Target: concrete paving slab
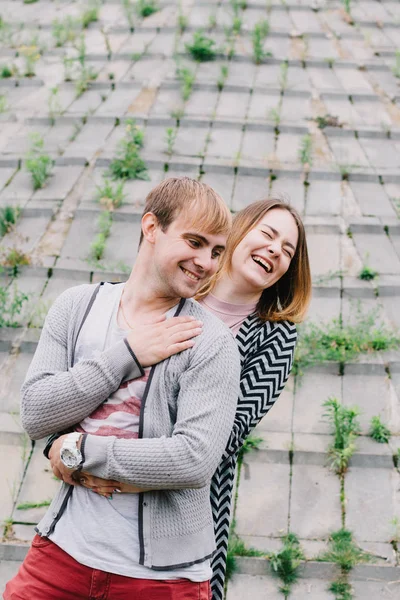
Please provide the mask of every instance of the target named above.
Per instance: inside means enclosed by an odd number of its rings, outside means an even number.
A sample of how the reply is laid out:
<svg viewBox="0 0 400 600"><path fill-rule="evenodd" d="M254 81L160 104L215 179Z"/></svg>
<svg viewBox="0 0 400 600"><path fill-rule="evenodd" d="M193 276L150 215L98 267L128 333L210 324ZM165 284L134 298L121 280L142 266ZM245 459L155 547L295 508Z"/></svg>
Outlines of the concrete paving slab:
<svg viewBox="0 0 400 600"><path fill-rule="evenodd" d="M340 491L339 481L336 475L325 467L313 465L301 465L297 464L293 466L291 496L290 521L290 529L302 538L316 539L327 538L331 532L341 527L341 516L339 495Z"/></svg>
<svg viewBox="0 0 400 600"><path fill-rule="evenodd" d="M294 401L293 424L293 432L309 433L328 434L332 432L328 422L324 417L325 410L322 405L331 396L341 399L341 391L342 383L341 378L338 374L338 369L337 365L325 365L317 367L313 367L307 370L302 377L297 387Z"/></svg>
<svg viewBox="0 0 400 600"><path fill-rule="evenodd" d="M10 561L0 561L0 595L4 592L6 584L17 573L20 566L20 561Z"/></svg>
<svg viewBox="0 0 400 600"><path fill-rule="evenodd" d="M199 90L195 90L190 97L185 106L185 116L201 116L205 118L212 118L216 109L218 97L217 91ZM174 104L173 110L177 109L183 103L180 100Z"/></svg>
<svg viewBox="0 0 400 600"><path fill-rule="evenodd" d="M260 600L281 600L282 596L278 590L278 582L269 576L262 576L242 575L236 574L228 586L226 600L240 600L249 595Z"/></svg>
<svg viewBox="0 0 400 600"><path fill-rule="evenodd" d="M230 161L235 161L240 162L240 147L242 136L242 132L241 128L222 128L214 126L211 131L211 135L207 147L206 154L207 158L214 157L227 159Z"/></svg>
<svg viewBox="0 0 400 600"><path fill-rule="evenodd" d="M366 257L371 268L383 274L400 274L400 261L388 237L383 232L379 234L353 233L353 240L362 260Z"/></svg>
<svg viewBox="0 0 400 600"><path fill-rule="evenodd" d="M278 178L273 181L271 190L272 194L276 194L293 206L302 214L304 214L305 198L305 187L300 175L297 177L288 177L283 173L279 173Z"/></svg>
<svg viewBox="0 0 400 600"><path fill-rule="evenodd" d="M205 151L207 139L210 130L207 125L195 128L189 126L181 125L178 130L173 149L173 154L176 156L197 156L195 157L203 156Z"/></svg>
<svg viewBox="0 0 400 600"><path fill-rule="evenodd" d="M246 129L244 133L243 141L240 153L241 159L254 161L267 166L269 157L273 154L275 145L275 135L273 131L266 131L260 130L258 131Z"/></svg>
<svg viewBox="0 0 400 600"><path fill-rule="evenodd" d="M287 529L288 523L289 471L289 465L260 463L255 461L251 455L245 460L248 465L247 477L242 477L239 486L239 494L236 514L237 534L276 536Z"/></svg>
<svg viewBox="0 0 400 600"><path fill-rule="evenodd" d="M391 217L396 216L393 206L390 201L383 186L378 183L351 181L350 186L356 199L360 206L363 215L370 216L387 216Z"/></svg>
<svg viewBox="0 0 400 600"><path fill-rule="evenodd" d="M221 93L216 110L216 119L233 119L243 121L246 117L248 105L250 100L250 95L248 92L240 93L236 93L223 90Z"/></svg>
<svg viewBox="0 0 400 600"><path fill-rule="evenodd" d="M271 121L271 111L274 110L279 111L280 99L279 93L273 94L271 89L271 92L267 94L256 91L251 95L247 116L249 120L254 120Z"/></svg>
<svg viewBox="0 0 400 600"><path fill-rule="evenodd" d="M400 474L394 469L371 469L351 467L346 476L345 484L346 500L346 525L354 534L355 541L382 542L389 542L393 535L393 526L391 522L394 517L399 514L400 506L400 494L399 490Z"/></svg>
<svg viewBox="0 0 400 600"><path fill-rule="evenodd" d="M341 181L312 181L308 187L307 191L306 210L306 215L322 215L326 214L333 215L337 215L341 213L342 201Z"/></svg>
<svg viewBox="0 0 400 600"><path fill-rule="evenodd" d="M269 179L265 178L248 176L240 174L240 167L236 181L232 203L232 208L236 211L240 210L246 206L251 202L268 197L269 193L268 191L270 183Z"/></svg>

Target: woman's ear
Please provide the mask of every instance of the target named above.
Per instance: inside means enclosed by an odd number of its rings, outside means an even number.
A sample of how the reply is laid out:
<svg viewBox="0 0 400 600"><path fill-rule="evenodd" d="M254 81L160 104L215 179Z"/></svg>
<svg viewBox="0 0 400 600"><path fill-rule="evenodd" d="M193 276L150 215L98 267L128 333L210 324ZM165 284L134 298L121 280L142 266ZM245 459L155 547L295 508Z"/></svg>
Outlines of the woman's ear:
<svg viewBox="0 0 400 600"><path fill-rule="evenodd" d="M158 220L154 213L148 212L143 215L141 222L141 226L144 239L150 243L154 245L157 229L158 231L159 225Z"/></svg>

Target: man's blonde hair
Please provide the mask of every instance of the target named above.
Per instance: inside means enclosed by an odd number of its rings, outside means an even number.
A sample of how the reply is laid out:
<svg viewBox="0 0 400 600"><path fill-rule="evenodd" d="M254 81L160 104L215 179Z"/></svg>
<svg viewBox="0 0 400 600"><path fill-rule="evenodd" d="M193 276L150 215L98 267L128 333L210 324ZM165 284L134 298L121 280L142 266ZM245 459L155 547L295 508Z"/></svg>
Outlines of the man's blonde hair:
<svg viewBox="0 0 400 600"><path fill-rule="evenodd" d="M163 181L151 190L146 198L143 214L152 213L156 216L162 230L165 231L175 219L184 215L197 231L218 235L228 235L231 227L231 214L223 199L208 185L187 177L170 177ZM141 234L140 243L142 242L143 234Z"/></svg>

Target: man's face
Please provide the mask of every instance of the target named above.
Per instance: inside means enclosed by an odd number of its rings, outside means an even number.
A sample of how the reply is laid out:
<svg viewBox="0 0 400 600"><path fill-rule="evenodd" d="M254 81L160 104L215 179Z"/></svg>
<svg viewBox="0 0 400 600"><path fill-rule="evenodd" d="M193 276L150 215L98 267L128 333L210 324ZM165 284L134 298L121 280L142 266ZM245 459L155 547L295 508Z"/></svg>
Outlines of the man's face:
<svg viewBox="0 0 400 600"><path fill-rule="evenodd" d="M194 296L200 288L217 270L220 257L225 248L226 236L207 233L199 230L192 226L189 215L182 215L173 221L164 233L157 225L154 246L154 261L155 273L160 286L160 292L167 296L188 298Z"/></svg>

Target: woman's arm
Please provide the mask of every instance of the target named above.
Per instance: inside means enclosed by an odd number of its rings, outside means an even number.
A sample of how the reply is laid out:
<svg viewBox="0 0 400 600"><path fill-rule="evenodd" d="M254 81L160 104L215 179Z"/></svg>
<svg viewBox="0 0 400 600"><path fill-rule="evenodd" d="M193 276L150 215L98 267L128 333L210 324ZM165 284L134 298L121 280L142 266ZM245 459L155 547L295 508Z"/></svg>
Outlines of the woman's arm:
<svg viewBox="0 0 400 600"><path fill-rule="evenodd" d="M266 323L262 325L264 329L261 336L260 342L253 353L245 358L241 374L240 391L234 424L231 434L224 453L223 459L236 454L242 446L245 440L254 428L268 412L278 398L285 385L291 371L297 337L296 328L294 324L285 321L276 323Z"/></svg>

